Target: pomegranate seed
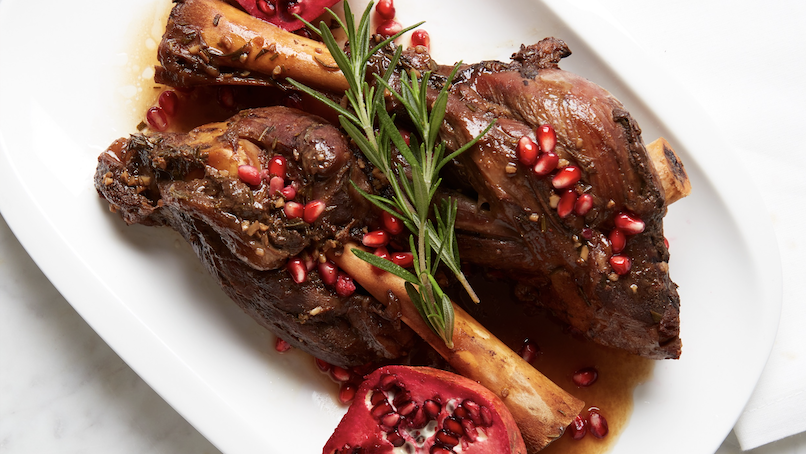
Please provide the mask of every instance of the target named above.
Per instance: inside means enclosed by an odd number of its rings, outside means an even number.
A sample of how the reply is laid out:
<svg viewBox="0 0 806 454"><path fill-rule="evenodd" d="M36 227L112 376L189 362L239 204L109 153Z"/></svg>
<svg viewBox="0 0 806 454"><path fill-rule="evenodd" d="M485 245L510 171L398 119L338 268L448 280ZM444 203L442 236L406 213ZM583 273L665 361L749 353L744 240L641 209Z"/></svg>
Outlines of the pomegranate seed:
<svg viewBox="0 0 806 454"><path fill-rule="evenodd" d="M355 291L356 287L351 277L345 274L340 272L337 276L337 280L335 288L338 295L343 297L347 297L352 295Z"/></svg>
<svg viewBox="0 0 806 454"><path fill-rule="evenodd" d="M345 383L340 386L340 388L338 396L339 400L342 404L348 404L354 400L357 390L356 386L349 383Z"/></svg>
<svg viewBox="0 0 806 454"><path fill-rule="evenodd" d="M553 127L549 124L545 124L538 127L536 131L536 136L542 152L546 153L551 152L553 153L556 145L557 141L556 133Z"/></svg>
<svg viewBox="0 0 806 454"><path fill-rule="evenodd" d="M460 440L453 432L445 429L442 429L436 433L435 440L440 443L444 445L452 447L458 445ZM460 425L460 431L461 429L461 423Z"/></svg>
<svg viewBox="0 0 806 454"><path fill-rule="evenodd" d="M630 258L622 255L612 255L609 261L614 271L619 275L625 275L629 273L631 269L631 262Z"/></svg>
<svg viewBox="0 0 806 454"><path fill-rule="evenodd" d="M375 255L385 260L390 260L390 255L386 247L382 246L377 248L373 251L374 255ZM380 274L384 272L381 268L373 267L373 272Z"/></svg>
<svg viewBox="0 0 806 454"><path fill-rule="evenodd" d="M288 12L293 15L296 14L296 15L300 15L302 14L304 10L304 6L301 1L297 2L290 2L288 8Z"/></svg>
<svg viewBox="0 0 806 454"><path fill-rule="evenodd" d="M295 187L293 185L289 185L284 187L280 190L281 195L287 200L291 200L295 197L297 192ZM273 178L277 178L279 177L275 177Z"/></svg>
<svg viewBox="0 0 806 454"><path fill-rule="evenodd" d="M630 213L625 212L621 212L616 215L614 221L615 225L627 235L634 235L643 232L645 228L645 223L638 217Z"/></svg>
<svg viewBox="0 0 806 454"><path fill-rule="evenodd" d="M386 438L393 446L397 448L402 446L407 442L399 433L396 429L386 434Z"/></svg>
<svg viewBox="0 0 806 454"><path fill-rule="evenodd" d="M412 266L414 258L412 252L396 252L391 254L392 256L391 258L392 262L404 268L408 268Z"/></svg>
<svg viewBox="0 0 806 454"><path fill-rule="evenodd" d="M575 191L570 189L562 193L557 208L558 215L560 218L564 218L571 214L577 201L577 195Z"/></svg>
<svg viewBox="0 0 806 454"><path fill-rule="evenodd" d="M388 402L384 400L377 405L371 409L370 413L376 418L380 418L385 415L392 411L392 407Z"/></svg>
<svg viewBox="0 0 806 454"><path fill-rule="evenodd" d="M462 428L461 424L458 419L454 416L450 416L443 420L443 428L453 434L460 435L462 434Z"/></svg>
<svg viewBox="0 0 806 454"><path fill-rule="evenodd" d="M391 412L381 417L380 422L382 425L388 428L392 428L396 426L400 420L401 415L397 413Z"/></svg>
<svg viewBox="0 0 806 454"><path fill-rule="evenodd" d="M162 92L158 98L158 103L163 109L168 116L173 116L176 112L179 100L179 99L175 91L171 90L167 90Z"/></svg>
<svg viewBox="0 0 806 454"><path fill-rule="evenodd" d="M329 261L324 262L320 262L318 265L318 272L321 280L327 285L333 285L336 283L338 274L338 268L335 263Z"/></svg>
<svg viewBox="0 0 806 454"><path fill-rule="evenodd" d="M471 442L475 442L478 437L478 432L475 424L472 420L468 419L461 419L461 423L464 434Z"/></svg>
<svg viewBox="0 0 806 454"><path fill-rule="evenodd" d="M231 87L224 86L219 88L218 93L218 101L220 105L226 108L233 108L235 105L235 96L234 92Z"/></svg>
<svg viewBox="0 0 806 454"><path fill-rule="evenodd" d="M282 190L284 186L284 182L282 178L277 176L274 176L269 179L269 195L272 196L279 194L282 194Z"/></svg>
<svg viewBox="0 0 806 454"><path fill-rule="evenodd" d="M277 337L275 343L275 350L278 352L283 353L288 351L292 348L290 344L288 342L281 338Z"/></svg>
<svg viewBox="0 0 806 454"><path fill-rule="evenodd" d="M240 180L252 186L259 186L261 182L261 178L260 171L255 167L251 165L242 165L238 167L238 176Z"/></svg>
<svg viewBox="0 0 806 454"><path fill-rule="evenodd" d="M482 422L483 427L488 427L492 426L493 422L492 412L489 408L485 406L481 406L480 411Z"/></svg>
<svg viewBox="0 0 806 454"><path fill-rule="evenodd" d="M573 375L573 380L576 385L580 387L586 387L590 386L595 383L598 378L598 372L596 368L591 367L587 367L576 371Z"/></svg>
<svg viewBox="0 0 806 454"><path fill-rule="evenodd" d="M414 47L418 46L422 46L430 49L430 36L428 32L422 29L418 29L413 32L411 38L411 43Z"/></svg>
<svg viewBox="0 0 806 454"><path fill-rule="evenodd" d="M571 165L561 168L558 173L552 178L552 185L557 189L563 189L568 188L576 184L581 178L581 171L578 167Z"/></svg>
<svg viewBox="0 0 806 454"><path fill-rule="evenodd" d="M390 19L381 23L376 29L376 33L385 37L390 37L394 35L402 30L402 25L394 20Z"/></svg>
<svg viewBox="0 0 806 454"><path fill-rule="evenodd" d="M377 391L373 391L373 392L370 397L370 402L373 407L374 407L381 403L387 401L386 396L384 393Z"/></svg>
<svg viewBox="0 0 806 454"><path fill-rule="evenodd" d="M268 16L273 16L276 12L276 6L268 0L256 0L256 4L258 9L264 14Z"/></svg>
<svg viewBox="0 0 806 454"><path fill-rule="evenodd" d="M593 231L591 228L585 227L587 228L583 228L581 232L582 237L586 239L586 240L590 240L593 236Z"/></svg>
<svg viewBox="0 0 806 454"><path fill-rule="evenodd" d="M334 381L339 382L347 382L353 377L349 370L339 366L332 366L329 372L330 376Z"/></svg>
<svg viewBox="0 0 806 454"><path fill-rule="evenodd" d="M379 382L379 385L382 390L388 391L398 386L399 382L398 377L394 374L386 374L382 376Z"/></svg>
<svg viewBox="0 0 806 454"><path fill-rule="evenodd" d="M165 131L168 126L168 119L166 114L163 108L159 107L152 107L148 109L146 115L146 119L149 125L153 128L159 131Z"/></svg>
<svg viewBox="0 0 806 454"><path fill-rule="evenodd" d="M307 278L307 270L303 261L299 258L292 258L287 262L286 268L294 281L298 284L304 283Z"/></svg>
<svg viewBox="0 0 806 454"><path fill-rule="evenodd" d="M395 17L396 13L393 0L380 0L376 6L376 11L382 18L387 19L392 19Z"/></svg>
<svg viewBox="0 0 806 454"><path fill-rule="evenodd" d="M404 129L399 129L399 131L406 145L410 145L410 140L411 134L408 130Z"/></svg>
<svg viewBox="0 0 806 454"><path fill-rule="evenodd" d="M540 352L539 346L533 341L529 339L525 339L524 343L519 350L518 353L525 361L531 364L536 360Z"/></svg>
<svg viewBox="0 0 806 454"><path fill-rule="evenodd" d="M481 424L480 405L474 401L469 399L465 399L460 406L465 409L466 409L472 422L477 425Z"/></svg>
<svg viewBox="0 0 806 454"><path fill-rule="evenodd" d="M363 245L367 247L372 247L376 248L380 247L385 246L389 243L389 235L386 231L382 230L376 230L363 235L362 241Z"/></svg>
<svg viewBox="0 0 806 454"><path fill-rule="evenodd" d="M552 152L547 152L545 153L541 153L538 157L535 165L533 169L535 173L539 176L545 176L549 174L556 169L559 162L559 156Z"/></svg>
<svg viewBox="0 0 806 454"><path fill-rule="evenodd" d="M604 438L608 434L609 430L607 422L605 418L601 414L597 407L592 407L589 411L588 420L590 433L597 438Z"/></svg>
<svg viewBox="0 0 806 454"><path fill-rule="evenodd" d="M399 414L402 416L408 416L415 412L419 408L417 404L413 401L407 401L409 402L404 402L399 405L397 409Z"/></svg>
<svg viewBox="0 0 806 454"><path fill-rule="evenodd" d="M307 223L311 224L317 220L321 215L324 211L325 207L325 203L320 200L315 200L307 203L304 207L304 211L303 220Z"/></svg>
<svg viewBox="0 0 806 454"><path fill-rule="evenodd" d="M439 414L441 410L441 404L431 399L429 399L423 402L423 410L426 416L430 419L435 419Z"/></svg>
<svg viewBox="0 0 806 454"><path fill-rule="evenodd" d="M304 211L304 206L297 202L289 201L291 202L286 202L284 206L284 210L285 214L288 219L295 219L303 217Z"/></svg>
<svg viewBox="0 0 806 454"><path fill-rule="evenodd" d="M325 373L329 372L331 368L331 364L325 361L318 358L314 358L316 366L321 372Z"/></svg>
<svg viewBox="0 0 806 454"><path fill-rule="evenodd" d="M613 252L617 254L623 251L626 246L627 239L625 235L621 229L616 228L611 231L608 237L611 244L611 248Z"/></svg>
<svg viewBox="0 0 806 454"><path fill-rule="evenodd" d="M667 249L669 248L669 242L667 238L665 236L664 239L664 244Z"/></svg>
<svg viewBox="0 0 806 454"><path fill-rule="evenodd" d="M569 426L569 432L573 439L578 440L582 439L586 435L588 423L587 420L578 415L577 415Z"/></svg>
<svg viewBox="0 0 806 454"><path fill-rule="evenodd" d="M270 175L274 175L284 179L288 176L286 175L287 169L287 163L286 158L280 155L277 155L272 157L268 165L268 170Z"/></svg>
<svg viewBox="0 0 806 454"><path fill-rule="evenodd" d="M529 136L522 136L517 144L516 154L520 163L527 166L531 166L535 164L538 154L538 146Z"/></svg>
<svg viewBox="0 0 806 454"><path fill-rule="evenodd" d="M385 228L390 234L395 235L399 234L404 230L404 225L402 221L388 212L384 211L382 213L382 220Z"/></svg>
<svg viewBox="0 0 806 454"><path fill-rule="evenodd" d="M579 196L574 206L574 211L577 215L582 216L586 214L592 209L593 205L593 198L591 194L586 193Z"/></svg>

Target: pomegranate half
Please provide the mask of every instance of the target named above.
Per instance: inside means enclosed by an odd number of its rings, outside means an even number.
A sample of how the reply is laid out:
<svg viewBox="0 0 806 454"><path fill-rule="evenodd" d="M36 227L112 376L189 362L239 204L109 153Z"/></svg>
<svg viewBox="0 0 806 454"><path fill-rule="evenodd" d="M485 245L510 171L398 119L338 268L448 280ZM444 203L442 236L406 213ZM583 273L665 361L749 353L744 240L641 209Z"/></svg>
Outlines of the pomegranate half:
<svg viewBox="0 0 806 454"><path fill-rule="evenodd" d="M323 454L359 453L444 453L491 454L526 453L525 445L515 421L501 400L490 391L474 381L452 373L427 367L399 366L384 366L372 372L360 386L352 404L323 449Z"/></svg>

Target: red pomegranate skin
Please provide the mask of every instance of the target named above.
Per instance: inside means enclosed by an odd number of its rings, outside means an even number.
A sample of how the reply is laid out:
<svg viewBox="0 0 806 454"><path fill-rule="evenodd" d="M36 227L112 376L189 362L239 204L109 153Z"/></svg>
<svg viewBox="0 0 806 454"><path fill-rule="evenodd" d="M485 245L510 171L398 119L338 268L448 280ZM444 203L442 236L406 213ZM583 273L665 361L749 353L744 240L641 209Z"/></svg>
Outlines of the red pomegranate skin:
<svg viewBox="0 0 806 454"><path fill-rule="evenodd" d="M384 366L372 372L360 386L352 404L323 449L323 454L334 454L346 452L370 452L374 454L406 452L427 454L441 446L448 452L459 452L466 454L526 454L526 448L517 425L501 400L490 391L477 383L459 375L428 367L406 366ZM451 446L440 445L439 439L458 443L453 451ZM384 421L395 422L394 426L384 426ZM434 413L434 408L438 408L435 419L427 415ZM431 411L423 410L426 400Z"/></svg>

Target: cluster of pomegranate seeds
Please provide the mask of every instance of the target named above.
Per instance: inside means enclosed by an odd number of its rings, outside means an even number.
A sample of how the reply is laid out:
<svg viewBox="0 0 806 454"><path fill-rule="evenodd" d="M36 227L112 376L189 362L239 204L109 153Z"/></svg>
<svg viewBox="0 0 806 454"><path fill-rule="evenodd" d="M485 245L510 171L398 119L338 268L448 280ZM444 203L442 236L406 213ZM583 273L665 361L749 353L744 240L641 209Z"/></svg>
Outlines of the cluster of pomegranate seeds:
<svg viewBox="0 0 806 454"><path fill-rule="evenodd" d="M156 106L149 108L146 113L146 123L152 128L158 131L166 131L170 125L171 117L175 116L179 108L180 100L175 90L166 90L159 94Z"/></svg>
<svg viewBox="0 0 806 454"><path fill-rule="evenodd" d="M610 257L609 262L615 273L619 275L624 275L630 272L632 265L632 260L628 257L620 253L626 248L628 237L642 233L645 228L645 223L637 216L628 212L623 211L616 214L614 221L615 228L609 233L608 238L611 244L611 248L614 255Z"/></svg>
<svg viewBox="0 0 806 454"><path fill-rule="evenodd" d="M587 415L578 414L566 430L573 439L578 440L584 438L589 433L595 437L600 439L605 437L609 431L606 419L601 413L599 407L591 406L587 411ZM578 370L573 374L572 379L575 384L580 387L588 387L594 384L598 378L598 372L596 368L592 367L587 367Z"/></svg>
<svg viewBox="0 0 806 454"><path fill-rule="evenodd" d="M370 413L378 422L381 430L385 432L387 440L395 447L400 447L407 443L401 432L406 431L418 431L428 426L433 426L434 434L434 443L428 451L432 454L453 454L455 447L475 442L481 437L486 437L485 431L494 424L491 410L470 399L465 399L457 404L453 402L443 403L442 398L437 395L430 399L424 400L420 406L413 398L411 394L393 373L383 376L369 397ZM442 415L444 409L448 414Z"/></svg>
<svg viewBox="0 0 806 454"><path fill-rule="evenodd" d="M331 364L318 358L314 358L316 366L320 372L328 375L331 380L339 385L339 389L338 398L341 403L346 405L353 401L360 384L365 378L366 374L372 367L370 365L355 367L349 369Z"/></svg>
<svg viewBox="0 0 806 454"><path fill-rule="evenodd" d="M565 219L572 215L585 216L593 209L594 201L593 195L586 193L579 194L577 184L582 180L582 171L578 166L571 164L558 168L561 159L555 152L557 141L556 131L550 124L543 124L535 130L536 141L525 135L519 139L516 149L516 156L519 163L527 167L531 167L534 174L540 177L550 177L555 192L552 204L556 209L559 217ZM616 275L626 275L632 270L632 260L627 256L622 254L627 244L627 237L641 233L645 230L645 224L637 215L621 210L613 219L615 226L608 235L613 255L609 259L610 265ZM593 236L593 231L587 227L582 229L581 236L589 241ZM667 249L669 243L664 239Z"/></svg>
<svg viewBox="0 0 806 454"><path fill-rule="evenodd" d="M322 282L327 286L331 286L339 296L348 297L352 295L356 290L356 286L353 280L350 276L339 269L336 264L322 256L318 261L304 253L303 257L299 256L289 259L286 264L286 269L294 282L300 284L307 281L309 273L316 269Z"/></svg>

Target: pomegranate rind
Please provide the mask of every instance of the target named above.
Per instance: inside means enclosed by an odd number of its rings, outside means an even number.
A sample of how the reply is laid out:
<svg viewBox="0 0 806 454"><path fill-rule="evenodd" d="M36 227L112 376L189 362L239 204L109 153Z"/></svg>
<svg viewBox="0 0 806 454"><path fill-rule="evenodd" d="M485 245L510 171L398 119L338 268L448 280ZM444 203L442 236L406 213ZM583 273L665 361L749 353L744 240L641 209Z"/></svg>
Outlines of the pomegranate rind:
<svg viewBox="0 0 806 454"><path fill-rule="evenodd" d="M353 402L323 449L323 454L350 452L356 448L363 448L362 452L383 453L405 452L428 453L434 442L433 433L423 444L413 445L414 451L402 451L391 443L378 418L372 415L373 406L372 395L382 389L384 381L390 381L390 374L410 396L410 400L416 402L422 408L422 403L429 399L439 399L442 403L442 408L436 419L439 428L456 406L468 399L491 411L486 415L492 423L487 427L478 426L486 435L470 443L462 442L460 452L468 454L523 454L527 452L523 439L513 417L502 401L489 390L476 382L456 374L424 366L393 366L381 367L370 374L360 386ZM406 430L408 422L401 422L399 428L405 439L410 440Z"/></svg>
<svg viewBox="0 0 806 454"><path fill-rule="evenodd" d="M269 15L260 10L256 0L237 0L238 4L249 14L260 19L273 24L287 31L295 31L304 27L304 23L294 17L292 13L288 11L288 4L291 3L286 0L278 0L275 12ZM305 0L300 2L303 6L299 15L306 21L310 22L325 13L325 8L333 7L332 6L340 0Z"/></svg>

